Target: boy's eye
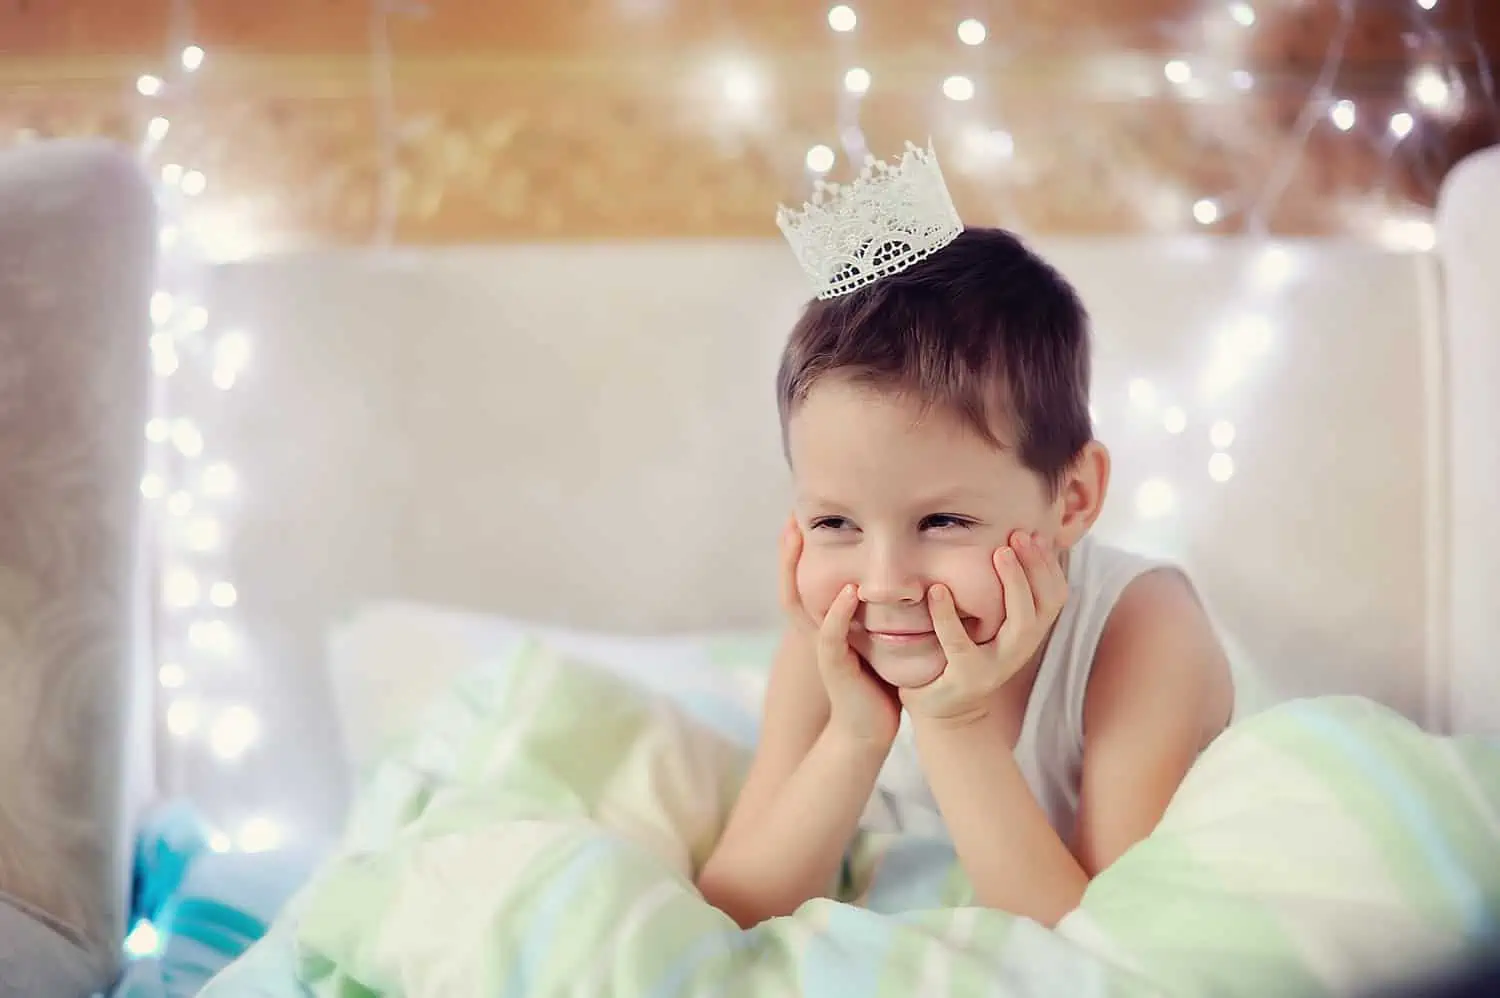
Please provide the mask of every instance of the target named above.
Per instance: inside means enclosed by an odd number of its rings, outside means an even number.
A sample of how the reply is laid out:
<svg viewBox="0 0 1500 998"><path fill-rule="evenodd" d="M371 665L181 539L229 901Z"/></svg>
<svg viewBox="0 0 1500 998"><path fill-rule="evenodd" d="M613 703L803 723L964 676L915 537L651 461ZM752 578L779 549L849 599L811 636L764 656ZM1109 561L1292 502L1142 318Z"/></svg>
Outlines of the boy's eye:
<svg viewBox="0 0 1500 998"><path fill-rule="evenodd" d="M972 520L949 514L936 514L924 518L921 522L921 529L945 529L968 528L974 525Z"/></svg>
<svg viewBox="0 0 1500 998"><path fill-rule="evenodd" d="M821 517L812 521L811 528L815 530L820 529L842 530L851 526L847 518L831 516L829 517Z"/></svg>

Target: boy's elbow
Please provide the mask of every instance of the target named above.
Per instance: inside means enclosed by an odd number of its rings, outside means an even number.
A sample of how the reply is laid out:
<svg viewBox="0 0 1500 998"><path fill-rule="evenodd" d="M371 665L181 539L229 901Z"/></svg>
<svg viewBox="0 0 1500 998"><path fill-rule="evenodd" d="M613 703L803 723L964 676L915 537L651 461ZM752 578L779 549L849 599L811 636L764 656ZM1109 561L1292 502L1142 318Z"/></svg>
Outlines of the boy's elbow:
<svg viewBox="0 0 1500 998"><path fill-rule="evenodd" d="M793 913L799 903L788 903L788 899L777 897L773 888L764 878L758 879L747 871L727 870L711 858L696 878L695 886L704 900L731 918L742 930L748 930L770 919Z"/></svg>
<svg viewBox="0 0 1500 998"><path fill-rule="evenodd" d="M747 898L743 886L728 878L710 864L700 873L694 885L705 901L728 916L744 931L753 928L767 918L758 912L752 898Z"/></svg>

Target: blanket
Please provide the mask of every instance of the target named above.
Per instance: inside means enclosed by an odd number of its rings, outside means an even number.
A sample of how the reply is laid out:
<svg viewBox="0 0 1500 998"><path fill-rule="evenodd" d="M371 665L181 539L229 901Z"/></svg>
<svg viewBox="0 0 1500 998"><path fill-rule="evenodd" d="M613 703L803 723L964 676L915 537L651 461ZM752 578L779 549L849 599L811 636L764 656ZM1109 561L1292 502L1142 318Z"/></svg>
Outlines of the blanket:
<svg viewBox="0 0 1500 998"><path fill-rule="evenodd" d="M314 998L561 995L666 996L1027 996L1340 994L1413 974L1495 942L1500 909L1500 747L1474 739L1434 737L1374 703L1356 698L1322 698L1272 708L1231 728L1198 760L1155 833L1093 881L1080 907L1053 930L1005 913L980 909L946 840L863 831L851 848L844 891L745 932L700 898L691 881L721 831L747 762L745 751L657 695L531 642L506 661L465 676L417 729L366 774L342 848L288 908L264 944L208 987L204 998L310 995ZM301 983L273 989L261 976L271 964L294 968Z"/></svg>

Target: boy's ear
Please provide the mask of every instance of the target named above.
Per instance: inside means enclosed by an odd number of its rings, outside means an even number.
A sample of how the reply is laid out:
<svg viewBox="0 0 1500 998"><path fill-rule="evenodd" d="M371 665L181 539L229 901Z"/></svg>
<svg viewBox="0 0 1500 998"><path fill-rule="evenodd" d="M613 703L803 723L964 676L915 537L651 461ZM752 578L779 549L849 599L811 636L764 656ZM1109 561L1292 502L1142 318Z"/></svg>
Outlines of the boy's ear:
<svg viewBox="0 0 1500 998"><path fill-rule="evenodd" d="M1064 475L1055 501L1059 518L1059 525L1056 541L1059 548L1068 549L1078 543L1093 525L1099 515L1108 489L1110 470L1110 458L1107 448L1099 441L1090 441Z"/></svg>

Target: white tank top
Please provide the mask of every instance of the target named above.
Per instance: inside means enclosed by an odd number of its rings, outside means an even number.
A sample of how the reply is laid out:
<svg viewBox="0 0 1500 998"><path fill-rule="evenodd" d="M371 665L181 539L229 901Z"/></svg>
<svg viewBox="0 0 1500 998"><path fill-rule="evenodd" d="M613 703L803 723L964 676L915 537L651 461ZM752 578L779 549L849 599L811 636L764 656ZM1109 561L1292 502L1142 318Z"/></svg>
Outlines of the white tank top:
<svg viewBox="0 0 1500 998"><path fill-rule="evenodd" d="M1070 551L1068 568L1069 596L1046 647L1026 706L1014 756L1027 783L1060 836L1071 837L1078 808L1083 754L1083 711L1088 682L1099 641L1111 611L1130 582L1150 570L1173 567L1166 563L1105 545L1086 537ZM919 765L907 715L903 714L901 731L883 769L861 825L872 830L947 836L939 811Z"/></svg>

